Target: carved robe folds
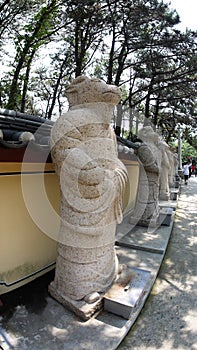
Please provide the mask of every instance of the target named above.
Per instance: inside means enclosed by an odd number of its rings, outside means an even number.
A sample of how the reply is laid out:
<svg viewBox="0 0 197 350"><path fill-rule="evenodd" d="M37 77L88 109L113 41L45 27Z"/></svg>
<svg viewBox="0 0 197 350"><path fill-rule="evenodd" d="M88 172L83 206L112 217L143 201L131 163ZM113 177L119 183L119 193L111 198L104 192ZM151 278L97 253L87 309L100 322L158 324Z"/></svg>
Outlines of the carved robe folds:
<svg viewBox="0 0 197 350"><path fill-rule="evenodd" d="M136 152L141 164L140 171L138 190L136 205L130 219L130 223L135 225L155 227L157 225L159 217L159 187L160 165L160 161L161 155L159 150L157 144L159 137L157 133L149 126L144 126L139 132L139 136L143 143Z"/></svg>
<svg viewBox="0 0 197 350"><path fill-rule="evenodd" d="M91 303L91 296L88 300L87 296L97 293L103 293L110 287L117 275L118 265L114 247L116 226L122 219L122 198L127 175L126 169L123 164L118 158L117 151L116 138L110 124L114 106L119 101L120 93L117 87L105 84L96 79L89 79L85 77L78 77L69 87L67 93L70 104L70 110L58 119L53 128L51 135L52 157L59 180L61 192L60 214L61 220L59 233L58 254L56 268L55 279L52 285L62 297L67 297L73 300L79 300L84 299Z"/></svg>

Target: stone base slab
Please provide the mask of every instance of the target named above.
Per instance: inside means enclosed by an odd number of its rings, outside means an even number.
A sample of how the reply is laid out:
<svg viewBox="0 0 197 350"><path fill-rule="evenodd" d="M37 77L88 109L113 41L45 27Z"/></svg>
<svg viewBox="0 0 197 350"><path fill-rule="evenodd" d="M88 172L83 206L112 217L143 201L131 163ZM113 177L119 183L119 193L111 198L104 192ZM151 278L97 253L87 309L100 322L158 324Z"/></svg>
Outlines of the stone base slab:
<svg viewBox="0 0 197 350"><path fill-rule="evenodd" d="M164 208L160 208L160 213L159 220L161 225L163 225L170 226L172 218L173 208L169 208L163 207Z"/></svg>
<svg viewBox="0 0 197 350"><path fill-rule="evenodd" d="M148 271L136 268L131 269L127 268L125 276L123 279L121 277L116 281L105 295L104 298L104 310L123 317L126 319L129 319L134 308L138 304L145 292L145 288L148 282L151 275L150 271Z"/></svg>
<svg viewBox="0 0 197 350"><path fill-rule="evenodd" d="M178 195L178 192L180 191L176 190L172 190L170 193L170 199L173 200L177 200L178 198L177 199Z"/></svg>
<svg viewBox="0 0 197 350"><path fill-rule="evenodd" d="M84 300L76 301L66 296L64 296L58 292L58 290L55 286L54 282L51 282L49 286L49 292L54 299L55 299L61 304L67 308L72 311L78 316L85 321L89 320L95 313L103 308L103 294L100 299L95 302L90 304L85 302Z"/></svg>

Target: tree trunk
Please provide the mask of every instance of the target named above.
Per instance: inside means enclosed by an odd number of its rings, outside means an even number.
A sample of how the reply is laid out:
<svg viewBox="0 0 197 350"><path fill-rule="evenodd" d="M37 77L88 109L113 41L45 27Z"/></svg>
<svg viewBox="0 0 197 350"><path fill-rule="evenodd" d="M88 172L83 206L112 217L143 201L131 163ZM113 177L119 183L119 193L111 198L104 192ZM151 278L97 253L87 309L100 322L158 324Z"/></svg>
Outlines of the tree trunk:
<svg viewBox="0 0 197 350"><path fill-rule="evenodd" d="M117 116L115 130L116 135L120 136L121 135L121 131L122 117L123 112L122 111L122 105L120 102L117 106Z"/></svg>
<svg viewBox="0 0 197 350"><path fill-rule="evenodd" d="M29 80L31 65L33 58L35 54L36 50L34 48L34 51L33 49L30 57L27 63L26 71L24 81L22 95L21 106L20 110L21 112L25 112L25 108L27 95L28 84Z"/></svg>

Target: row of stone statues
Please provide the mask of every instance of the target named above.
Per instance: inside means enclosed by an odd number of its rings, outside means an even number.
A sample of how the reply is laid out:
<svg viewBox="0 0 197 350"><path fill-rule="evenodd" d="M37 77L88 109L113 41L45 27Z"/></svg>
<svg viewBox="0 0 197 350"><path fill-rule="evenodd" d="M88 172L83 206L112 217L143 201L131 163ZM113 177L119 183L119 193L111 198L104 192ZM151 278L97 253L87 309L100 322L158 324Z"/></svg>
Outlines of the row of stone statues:
<svg viewBox="0 0 197 350"><path fill-rule="evenodd" d="M145 226L157 226L159 222L159 199L167 201L170 199L170 187L174 186L176 177L178 170L178 159L177 154L173 153L168 146L153 129L151 126L144 126L139 132L138 136L143 142L135 152L137 155L141 164L137 199L135 208L131 216L130 223Z"/></svg>
<svg viewBox="0 0 197 350"><path fill-rule="evenodd" d="M115 237L116 227L122 220L122 201L125 185L128 178L127 171L124 165L118 158L116 137L110 124L113 114L114 106L118 104L120 99L120 90L115 86L108 85L97 79L92 79L82 76L75 79L66 91L69 103L69 111L58 119L52 129L51 136L51 154L60 185L61 200L60 207L60 226L55 278L49 287L51 295L77 313L87 318L94 312L103 296L117 278L120 272L118 261L115 251ZM135 151L142 165L141 169L137 205L134 217L143 225L156 224L159 213L158 202L159 194L167 199L169 190L169 184L175 176L171 164L172 155L164 142L159 140L158 136L151 127L145 127L139 132L139 136L142 141Z"/></svg>

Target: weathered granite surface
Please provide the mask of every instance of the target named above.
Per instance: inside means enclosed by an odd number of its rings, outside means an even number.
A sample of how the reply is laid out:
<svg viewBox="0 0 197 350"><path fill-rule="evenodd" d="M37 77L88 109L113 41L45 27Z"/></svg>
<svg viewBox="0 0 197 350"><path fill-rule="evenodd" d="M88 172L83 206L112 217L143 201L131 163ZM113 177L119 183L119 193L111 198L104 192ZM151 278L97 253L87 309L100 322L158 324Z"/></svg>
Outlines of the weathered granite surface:
<svg viewBox="0 0 197 350"><path fill-rule="evenodd" d="M142 226L156 226L159 218L159 180L161 164L161 153L158 146L159 135L153 130L151 126L144 126L139 132L138 136L143 142L138 149L136 153L141 163L139 182L138 189L138 195L135 209L131 214L130 223L136 224Z"/></svg>
<svg viewBox="0 0 197 350"><path fill-rule="evenodd" d="M170 160L170 164L171 168L169 176L169 187L174 187L176 184L177 178L179 177L178 174L178 154L171 151L167 153L169 154L168 155Z"/></svg>
<svg viewBox="0 0 197 350"><path fill-rule="evenodd" d="M167 145L165 141L161 140L158 146L161 151L161 165L160 178L159 197L162 200L169 200L170 196L169 183L169 178L171 174L172 170L172 164L171 164L173 160L171 155L172 155L168 145Z"/></svg>
<svg viewBox="0 0 197 350"><path fill-rule="evenodd" d="M59 301L66 300L65 304L68 306L68 300L73 300L75 312L77 308L77 301L81 304L81 300L89 304L96 302L100 303L100 297L112 284L118 273L118 263L114 247L116 225L122 221L122 200L125 183L127 179L127 172L125 166L118 158L116 138L110 123L113 113L114 106L120 101L120 91L116 86L108 85L97 79L92 79L82 76L75 79L67 89L67 95L70 107L68 112L60 117L52 128L51 137L51 153L60 184L61 192L60 215L61 219L55 280L51 284L49 288L51 294L55 297L60 296Z"/></svg>

